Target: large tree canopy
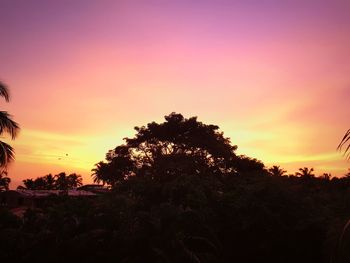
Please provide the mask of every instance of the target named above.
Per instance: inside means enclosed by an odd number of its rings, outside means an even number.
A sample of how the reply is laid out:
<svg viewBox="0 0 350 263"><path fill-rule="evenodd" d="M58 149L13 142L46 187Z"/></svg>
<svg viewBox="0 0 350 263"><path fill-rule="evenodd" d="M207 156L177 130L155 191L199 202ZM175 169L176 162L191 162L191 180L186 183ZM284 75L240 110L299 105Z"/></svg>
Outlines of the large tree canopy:
<svg viewBox="0 0 350 263"><path fill-rule="evenodd" d="M114 149L109 151L106 156L106 162L99 162L93 170L93 175L95 182L102 182L110 184L114 184L131 176L146 176L162 180L170 176L175 175L197 174L202 175L208 174L221 175L224 173L232 171L231 163L236 157L234 152L237 147L231 145L229 138L224 137L223 133L219 131L219 127L215 125L207 125L197 120L197 117L185 118L180 114L172 113L165 117L165 122L159 124L155 122L150 123L146 126L138 127L134 127L137 132L134 138L124 138L125 144L118 146Z"/></svg>

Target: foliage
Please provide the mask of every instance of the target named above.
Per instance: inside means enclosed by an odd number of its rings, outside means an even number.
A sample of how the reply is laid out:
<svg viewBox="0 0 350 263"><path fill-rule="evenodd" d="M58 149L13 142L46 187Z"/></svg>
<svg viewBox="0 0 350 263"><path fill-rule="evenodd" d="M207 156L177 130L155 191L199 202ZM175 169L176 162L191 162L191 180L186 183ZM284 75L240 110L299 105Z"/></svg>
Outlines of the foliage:
<svg viewBox="0 0 350 263"><path fill-rule="evenodd" d="M268 170L269 174L272 176L284 176L287 172L287 171L283 169L279 166L273 165L275 166L270 167Z"/></svg>
<svg viewBox="0 0 350 263"><path fill-rule="evenodd" d="M230 162L236 158L234 152L237 147L230 144L230 140L224 137L222 132L219 132L219 127L215 125L207 125L200 122L194 117L187 119L180 114L172 113L165 117L165 122L160 124L153 122L141 127L134 127L137 132L134 138L125 138L125 144L118 146L114 149L109 151L106 156L106 162L99 162L93 170L94 181L115 185L133 176L144 177L151 177L156 180L166 180L172 176L180 174L184 176L190 174L204 175L208 174L219 176L231 171Z"/></svg>
<svg viewBox="0 0 350 263"><path fill-rule="evenodd" d="M299 177L306 178L315 177L315 174L313 174L314 170L313 168L303 167L304 168L299 168L299 171L294 174L297 176L301 176Z"/></svg>
<svg viewBox="0 0 350 263"><path fill-rule="evenodd" d="M263 258L269 258L269 262L328 262L339 254L343 257L346 250L349 233L345 233L341 246L337 251L336 246L345 224L350 215L349 179L345 177L326 180L322 177L310 177L310 184L300 177L268 176L229 176L225 178L190 176L177 176L165 181L152 180L146 177L137 177L124 181L110 193L92 199L59 197L54 201L38 210L28 210L21 221L0 216L0 252L3 261L31 261L46 257L53 262L61 262L67 259L94 262L112 259L117 262L258 262Z"/></svg>
<svg viewBox="0 0 350 263"><path fill-rule="evenodd" d="M9 190L9 185L11 181L11 180L7 175L7 171L2 170L1 172L0 170L0 192L5 190Z"/></svg>
<svg viewBox="0 0 350 263"><path fill-rule="evenodd" d="M76 188L80 186L82 186L82 179L81 175L78 175L74 173L67 175L63 172L60 173L56 175L49 174L45 176L36 178L37 179L27 179L23 180L23 182L24 186L19 186L18 188L20 189L39 190L66 190Z"/></svg>
<svg viewBox="0 0 350 263"><path fill-rule="evenodd" d="M16 138L19 131L19 126L6 111L0 111L0 135L5 134L3 133L8 133L12 139ZM0 141L0 169L5 170L9 162L10 162L15 159L14 158L14 149L8 144L2 141ZM8 88L1 82L0 83L0 96L4 98L8 103L10 99L10 96Z"/></svg>

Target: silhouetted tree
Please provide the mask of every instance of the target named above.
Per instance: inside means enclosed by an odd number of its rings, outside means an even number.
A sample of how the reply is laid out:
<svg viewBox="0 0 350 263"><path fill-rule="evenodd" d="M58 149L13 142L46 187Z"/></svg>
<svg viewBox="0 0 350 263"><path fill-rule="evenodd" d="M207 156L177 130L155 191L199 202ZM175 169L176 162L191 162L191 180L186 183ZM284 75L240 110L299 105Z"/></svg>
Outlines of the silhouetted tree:
<svg viewBox="0 0 350 263"><path fill-rule="evenodd" d="M109 164L102 161L96 164L95 163L95 168L92 169L92 175L94 183L101 183L106 184L113 185L114 181L113 172Z"/></svg>
<svg viewBox="0 0 350 263"><path fill-rule="evenodd" d="M71 173L73 174L69 174L67 177L68 182L68 186L70 189L75 188L82 186L82 179L81 175L75 174L77 173Z"/></svg>
<svg viewBox="0 0 350 263"><path fill-rule="evenodd" d="M323 179L327 181L329 181L332 177L333 176L329 173L322 173L324 174L320 177Z"/></svg>
<svg viewBox="0 0 350 263"><path fill-rule="evenodd" d="M11 136L12 139L15 139L19 131L19 126L6 111L0 111L0 135L7 133ZM7 165L10 161L14 160L14 149L8 144L2 141L0 141L0 168L5 169ZM6 86L2 83L0 81L0 96L1 96L8 102L10 99L9 91Z"/></svg>
<svg viewBox="0 0 350 263"><path fill-rule="evenodd" d="M273 165L275 166L273 166L268 169L268 173L269 172L271 176L282 176L286 174L287 172L287 171L283 169L279 166Z"/></svg>
<svg viewBox="0 0 350 263"><path fill-rule="evenodd" d="M47 174L49 175L44 176L44 178L43 178L45 181L46 188L47 190L51 190L55 189L55 177L51 174Z"/></svg>
<svg viewBox="0 0 350 263"><path fill-rule="evenodd" d="M66 190L78 187L82 185L82 180L81 176L74 173L67 176L66 173L63 172L56 175L55 176L55 188L59 190Z"/></svg>
<svg viewBox="0 0 350 263"><path fill-rule="evenodd" d="M63 190L67 190L68 188L68 183L69 185L68 181L67 176L65 172L62 172L56 175L55 176L55 185L56 189Z"/></svg>
<svg viewBox="0 0 350 263"><path fill-rule="evenodd" d="M310 178L315 177L315 174L313 174L314 170L313 168L309 169L308 167L303 167L305 168L299 168L299 172L296 172L296 176L300 176L302 178Z"/></svg>
<svg viewBox="0 0 350 263"><path fill-rule="evenodd" d="M265 165L260 161L254 158L249 157L244 155L240 155L235 158L234 157L230 163L230 167L235 175L253 177L257 176L259 177L267 175L268 173L265 168Z"/></svg>
<svg viewBox="0 0 350 263"><path fill-rule="evenodd" d="M18 187L18 189L22 189L35 190L36 188L35 182L34 179L26 179L22 181L24 185L23 187L21 186Z"/></svg>
<svg viewBox="0 0 350 263"><path fill-rule="evenodd" d="M345 134L343 138L338 146L338 148L337 149L341 151L344 146L345 148L344 153L347 159L350 159L350 129L345 133Z"/></svg>
<svg viewBox="0 0 350 263"><path fill-rule="evenodd" d="M39 177L35 179L26 179L22 181L24 185L24 187L22 186L20 186L16 189L20 189L37 190L49 190L49 188L48 188L44 177Z"/></svg>
<svg viewBox="0 0 350 263"><path fill-rule="evenodd" d="M1 171L0 174L0 191L8 190L9 189L9 185L11 181L11 179L7 176L7 172L5 171Z"/></svg>
<svg viewBox="0 0 350 263"><path fill-rule="evenodd" d="M36 178L37 179L27 179L23 180L23 182L24 186L19 186L18 189L39 190L66 190L76 188L82 185L82 179L81 175L77 175L76 173L73 173L67 176L66 173L62 172L54 176L51 174L49 174L45 176Z"/></svg>
<svg viewBox="0 0 350 263"><path fill-rule="evenodd" d="M132 176L144 176L155 179L157 178L162 180L175 175L198 174L203 175L207 173L218 175L232 170L230 166L231 162L236 156L234 153L236 146L232 146L229 139L224 137L222 132L218 131L219 127L215 125L207 125L197 121L196 116L186 119L180 114L172 113L164 118L166 121L160 124L153 122L141 127L134 127L137 132L134 138L125 138L125 144L117 147L113 150L109 151L106 156L106 162L99 162L93 170L93 177L95 182L102 182L114 185Z"/></svg>
<svg viewBox="0 0 350 263"><path fill-rule="evenodd" d="M39 177L35 179L34 183L35 185L35 189L38 190L45 190L47 189L46 180L45 181L44 177Z"/></svg>

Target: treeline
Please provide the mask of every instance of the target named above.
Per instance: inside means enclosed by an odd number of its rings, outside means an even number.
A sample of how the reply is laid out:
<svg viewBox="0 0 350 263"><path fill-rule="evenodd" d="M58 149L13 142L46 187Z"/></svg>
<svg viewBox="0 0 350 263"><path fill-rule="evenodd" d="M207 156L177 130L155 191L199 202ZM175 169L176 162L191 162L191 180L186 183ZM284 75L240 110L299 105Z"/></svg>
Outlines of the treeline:
<svg viewBox="0 0 350 263"><path fill-rule="evenodd" d="M263 163L255 159L235 154L236 146L231 145L230 140L224 137L216 125L204 125L195 118L185 119L181 114L170 114L162 124L154 123L135 128L137 132L134 138L127 138L123 144L108 152L105 161L99 162L93 170L94 181L112 185L112 192L91 198L70 198L66 196L59 197L48 205L27 211L21 220L5 209L1 210L0 221L0 261L39 261L46 258L53 262L63 262L69 260L93 262L113 261L118 262L307 262L349 262L350 234L345 226L350 217L350 177L332 178L327 174L316 178L312 169L303 168L294 176L285 176L285 171L279 167L266 168Z"/></svg>
<svg viewBox="0 0 350 263"><path fill-rule="evenodd" d="M135 177L122 183L109 194L90 199L86 198L76 199L61 197L47 206L28 210L21 220L5 210L0 211L0 258L3 262L10 261L31 261L49 257L51 262L62 262L68 259L95 262L111 259L118 262L265 262L266 257L271 262L331 262L348 262L349 235L347 231L340 242L344 225L350 217L350 180L346 178L328 180L312 177L308 178L292 177L254 176L241 175L222 179L190 175L175 177L164 181Z"/></svg>
<svg viewBox="0 0 350 263"><path fill-rule="evenodd" d="M17 189L40 190L66 190L76 188L83 185L82 176L75 173L70 174L68 175L64 172L62 172L56 175L49 174L42 177L38 177L35 179L27 179L23 180L23 185L18 186Z"/></svg>

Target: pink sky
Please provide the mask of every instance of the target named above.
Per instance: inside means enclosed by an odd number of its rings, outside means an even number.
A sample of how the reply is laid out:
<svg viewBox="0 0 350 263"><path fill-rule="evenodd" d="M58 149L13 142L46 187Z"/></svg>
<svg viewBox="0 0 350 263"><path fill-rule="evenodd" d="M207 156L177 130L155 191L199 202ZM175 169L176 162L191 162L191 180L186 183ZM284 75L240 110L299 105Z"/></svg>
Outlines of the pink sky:
<svg viewBox="0 0 350 263"><path fill-rule="evenodd" d="M106 152L122 142L122 138L134 135L133 127L153 121L162 121L163 116L173 111L181 113L187 117L196 116L205 123L217 124L238 148L238 153L258 158L268 165L280 165L293 174L299 167L314 167L317 174L327 172L340 176L346 173L349 163L335 150L342 136L349 127L350 71L350 2L345 0L320 1L252 1L113 1L86 1L0 0L0 23L1 49L0 79L11 87L12 103L2 103L2 110L8 110L21 125L21 135L12 143L16 151L16 161L9 169L14 188L24 179L62 171L82 173L85 183L91 182L90 171L95 163L103 159Z"/></svg>

